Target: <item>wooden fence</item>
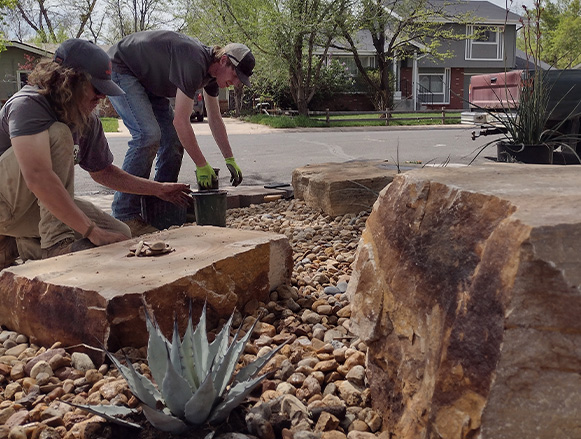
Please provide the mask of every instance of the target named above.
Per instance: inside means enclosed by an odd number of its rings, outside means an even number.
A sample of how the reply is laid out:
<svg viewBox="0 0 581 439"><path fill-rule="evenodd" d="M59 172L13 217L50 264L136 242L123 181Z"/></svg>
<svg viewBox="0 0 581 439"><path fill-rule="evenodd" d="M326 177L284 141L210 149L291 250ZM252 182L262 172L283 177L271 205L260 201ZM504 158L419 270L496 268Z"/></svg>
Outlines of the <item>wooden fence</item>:
<svg viewBox="0 0 581 439"><path fill-rule="evenodd" d="M412 112L408 111L358 111L352 112L318 111L309 111L309 117L319 121L324 121L329 127L331 122L378 121L378 115L382 116L385 120L385 125L389 125L390 122L403 121L415 121L439 119L444 125L448 119L460 119L457 115L453 116L449 113L457 113L461 110L447 111L443 107L439 116L433 116L436 111L424 110ZM331 120L331 116L353 116L355 115L374 115L377 117L371 118L351 118ZM409 114L414 113L414 116L401 117L397 117L398 114ZM426 114L431 114L431 116L426 116ZM319 117L324 115L324 118Z"/></svg>

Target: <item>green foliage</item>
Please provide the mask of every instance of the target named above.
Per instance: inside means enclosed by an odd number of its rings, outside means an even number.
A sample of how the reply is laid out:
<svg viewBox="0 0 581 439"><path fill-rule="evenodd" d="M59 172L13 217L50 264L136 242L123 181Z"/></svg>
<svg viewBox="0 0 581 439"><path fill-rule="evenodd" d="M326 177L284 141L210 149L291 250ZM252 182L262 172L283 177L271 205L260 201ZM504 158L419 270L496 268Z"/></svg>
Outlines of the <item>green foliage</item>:
<svg viewBox="0 0 581 439"><path fill-rule="evenodd" d="M261 124L276 128L327 127L324 115L315 117L317 118L302 116L270 116L262 114L243 117L244 121ZM394 114L393 119L390 119L389 125L394 126L429 125L441 124L442 113L433 112L435 113L402 113ZM330 127L337 127L370 126L385 126L387 121L378 114L376 116L376 120L369 120L375 116L368 114L352 114L343 116L330 116ZM460 113L447 113L446 124L455 124L460 123ZM404 118L408 120L397 120L397 118Z"/></svg>
<svg viewBox="0 0 581 439"><path fill-rule="evenodd" d="M316 103L331 98L334 94L348 90L352 88L355 82L353 78L349 73L345 63L335 59L331 59L330 63L322 67L320 76L316 85L316 91L312 99L312 105L316 105Z"/></svg>
<svg viewBox="0 0 581 439"><path fill-rule="evenodd" d="M317 90L326 58L314 54L315 51L326 51L337 32L338 21L346 9L347 0L192 0L187 2L187 32L203 40L218 44L235 40L248 44L253 50L257 59L256 71L253 80L254 85L260 82L254 78L274 77L265 88L270 95L284 95L279 92L282 85L289 89L294 105L303 114L308 113L308 105ZM265 90L261 89L257 94L264 94Z"/></svg>
<svg viewBox="0 0 581 439"><path fill-rule="evenodd" d="M542 31L546 41L543 55L544 59L552 65L558 68L569 68L581 63L581 41L578 36L581 35L581 0L567 0L557 4L546 3L543 19L541 23L542 27Z"/></svg>
<svg viewBox="0 0 581 439"><path fill-rule="evenodd" d="M539 58L556 68L561 69L572 68L581 62L581 41L579 37L581 30L581 0L543 0L536 9L541 9L538 38L541 44ZM525 52L529 49L525 45L526 24L518 35L517 47ZM525 18L532 11L523 7Z"/></svg>
<svg viewBox="0 0 581 439"><path fill-rule="evenodd" d="M174 434L181 434L188 430L209 423L215 426L226 421L231 411L244 401L246 397L267 375L257 375L265 365L285 344L280 346L234 373L239 360L258 320L244 336L240 336L240 330L229 340L233 314L212 343L208 342L206 331L206 308L205 304L197 326L194 330L190 309L190 317L183 339L180 339L176 320L171 342L163 335L155 321L146 313L146 322L149 335L148 352L148 363L154 382L138 372L128 360L125 366L108 351L107 355L127 382L131 391L142 402L141 407L146 418L157 429ZM103 416L114 422L134 427L138 426L118 417L136 412L124 407L113 409L109 406L98 406L76 405L81 408Z"/></svg>
<svg viewBox="0 0 581 439"><path fill-rule="evenodd" d="M103 126L104 131L107 132L118 132L119 130L119 121L117 118L107 117L101 117L100 119Z"/></svg>
<svg viewBox="0 0 581 439"><path fill-rule="evenodd" d="M257 123L269 126L275 128L287 128L310 127L326 127L325 122L318 121L310 118L307 116L301 115L293 117L283 116L271 116L258 114L246 117L243 119L252 123Z"/></svg>

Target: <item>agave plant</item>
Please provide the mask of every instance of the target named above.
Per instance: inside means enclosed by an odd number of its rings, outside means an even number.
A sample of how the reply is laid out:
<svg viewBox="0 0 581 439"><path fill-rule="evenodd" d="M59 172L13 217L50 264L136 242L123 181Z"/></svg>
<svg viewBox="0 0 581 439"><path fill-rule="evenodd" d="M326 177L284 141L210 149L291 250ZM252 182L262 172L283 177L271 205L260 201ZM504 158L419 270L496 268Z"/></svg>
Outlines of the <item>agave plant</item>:
<svg viewBox="0 0 581 439"><path fill-rule="evenodd" d="M189 321L182 341L179 335L177 321L174 321L173 336L171 342L163 335L154 319L146 312L146 322L149 335L147 360L155 383L137 371L129 361L124 365L110 353L105 352L127 382L131 391L141 402L141 407L148 421L157 429L179 435L190 429L207 423L215 425L226 421L231 411L245 400L246 396L267 376L257 374L284 344L244 367L233 377L239 359L258 321L257 319L251 329L241 338L239 328L230 343L229 338L233 314L212 343L208 342L206 331L206 306L205 304L199 322L194 331L190 309ZM120 418L138 411L123 406L89 405L74 405L117 423L135 427L140 426Z"/></svg>

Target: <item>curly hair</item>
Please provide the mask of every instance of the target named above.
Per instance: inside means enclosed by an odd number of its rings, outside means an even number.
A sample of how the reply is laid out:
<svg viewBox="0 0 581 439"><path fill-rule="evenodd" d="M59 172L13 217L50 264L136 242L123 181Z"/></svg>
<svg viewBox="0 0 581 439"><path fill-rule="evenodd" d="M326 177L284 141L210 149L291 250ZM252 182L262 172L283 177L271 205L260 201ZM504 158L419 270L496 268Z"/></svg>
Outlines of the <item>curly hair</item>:
<svg viewBox="0 0 581 439"><path fill-rule="evenodd" d="M87 84L90 84L90 75L84 72L79 72L67 67L65 67L51 60L47 60L39 63L31 73L28 78L28 84L39 87L39 93L47 98L58 116L60 121L68 125L73 132L82 132L87 125L89 117L82 109L82 104L87 98L86 94Z"/></svg>

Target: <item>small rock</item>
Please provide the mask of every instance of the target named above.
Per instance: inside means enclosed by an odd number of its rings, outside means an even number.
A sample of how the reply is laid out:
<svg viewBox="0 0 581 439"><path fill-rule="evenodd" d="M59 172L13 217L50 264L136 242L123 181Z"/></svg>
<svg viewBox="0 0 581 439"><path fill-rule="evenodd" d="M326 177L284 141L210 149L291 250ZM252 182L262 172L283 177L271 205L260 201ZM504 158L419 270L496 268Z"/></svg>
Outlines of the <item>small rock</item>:
<svg viewBox="0 0 581 439"><path fill-rule="evenodd" d="M348 406L359 406L362 400L361 391L356 388L353 384L348 381L340 381L336 383L340 396L345 402Z"/></svg>
<svg viewBox="0 0 581 439"><path fill-rule="evenodd" d="M340 421L334 416L330 413L324 411L320 416L315 426L315 431L322 431L320 432L334 430L339 426Z"/></svg>
<svg viewBox="0 0 581 439"><path fill-rule="evenodd" d="M5 387L4 394L4 398L10 400L10 399L14 399L15 393L23 391L21 386L18 382L14 382L9 384Z"/></svg>
<svg viewBox="0 0 581 439"><path fill-rule="evenodd" d="M76 369L84 373L91 369L95 369L96 368L94 364L88 355L80 352L76 352L72 354L71 359L72 366Z"/></svg>
<svg viewBox="0 0 581 439"><path fill-rule="evenodd" d="M362 386L364 385L365 377L365 369L364 367L360 365L355 365L357 366L352 367L346 375L345 378L349 381L358 386Z"/></svg>
<svg viewBox="0 0 581 439"><path fill-rule="evenodd" d="M351 432L350 430L347 436L347 439L376 439L376 435L372 433L368 432L360 431L356 430L352 430Z"/></svg>
<svg viewBox="0 0 581 439"><path fill-rule="evenodd" d="M363 421L358 419L355 419L351 424L349 428L350 431L368 432L369 428L367 424Z"/></svg>
<svg viewBox="0 0 581 439"><path fill-rule="evenodd" d="M28 344L24 343L18 344L15 343L13 347L8 348L6 352L5 353L6 356L11 356L18 357L29 347Z"/></svg>
<svg viewBox="0 0 581 439"><path fill-rule="evenodd" d="M321 439L346 439L347 437L345 434L339 431L335 430L331 431L327 431L322 433Z"/></svg>
<svg viewBox="0 0 581 439"><path fill-rule="evenodd" d="M23 427L19 426L18 426L11 428L9 433L8 435L8 439L27 439L26 431Z"/></svg>
<svg viewBox="0 0 581 439"><path fill-rule="evenodd" d="M50 365L45 361L39 361L34 365L30 371L30 377L37 380L38 382L37 376L42 373L46 374L49 378L53 375L53 371Z"/></svg>

